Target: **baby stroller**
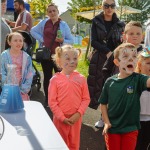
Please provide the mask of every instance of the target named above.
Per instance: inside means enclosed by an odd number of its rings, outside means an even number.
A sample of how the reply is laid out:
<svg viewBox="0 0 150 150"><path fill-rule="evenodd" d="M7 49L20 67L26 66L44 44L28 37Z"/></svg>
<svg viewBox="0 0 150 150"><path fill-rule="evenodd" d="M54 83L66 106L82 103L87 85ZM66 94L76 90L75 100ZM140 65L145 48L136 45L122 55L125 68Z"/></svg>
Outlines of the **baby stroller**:
<svg viewBox="0 0 150 150"><path fill-rule="evenodd" d="M31 59L36 45L36 41L31 35L31 34L25 31L20 30L16 32L18 32L21 33L24 38L24 47L22 49L28 53L31 57ZM33 77L32 86L33 88L33 86L37 86L37 90L39 91L41 87L41 81L40 83L41 79L41 76L35 65L34 64L32 60L33 69L34 67L35 73ZM7 42L6 41L5 49L9 48L9 46ZM31 89L31 90L29 94L30 96L32 92L32 87Z"/></svg>

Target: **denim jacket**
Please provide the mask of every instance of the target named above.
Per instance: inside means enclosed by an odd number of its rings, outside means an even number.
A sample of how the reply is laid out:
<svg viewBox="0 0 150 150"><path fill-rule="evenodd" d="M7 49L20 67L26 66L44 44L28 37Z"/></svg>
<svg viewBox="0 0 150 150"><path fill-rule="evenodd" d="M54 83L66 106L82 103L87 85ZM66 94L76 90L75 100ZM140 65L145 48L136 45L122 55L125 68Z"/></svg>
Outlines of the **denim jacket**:
<svg viewBox="0 0 150 150"><path fill-rule="evenodd" d="M35 26L31 28L30 32L33 37L37 40L38 40L40 47L42 47L42 43L44 42L43 39L43 35L45 23L50 19L48 18L45 19L41 21ZM66 22L65 22L61 20L60 23L60 29L62 33L62 35L64 39L63 45L64 44L73 44L73 37L71 33L70 29Z"/></svg>
<svg viewBox="0 0 150 150"><path fill-rule="evenodd" d="M25 52L23 50L23 56L22 71L22 80L19 86L20 86L20 88L21 92L26 94L30 91L32 83L33 76L34 74L34 70L33 70L31 57ZM2 83L3 85L6 79L7 73L7 67L6 69L7 64L12 64L12 60L10 54L10 49L6 49L8 50L3 51L1 55L1 59L2 67L1 65L2 79Z"/></svg>

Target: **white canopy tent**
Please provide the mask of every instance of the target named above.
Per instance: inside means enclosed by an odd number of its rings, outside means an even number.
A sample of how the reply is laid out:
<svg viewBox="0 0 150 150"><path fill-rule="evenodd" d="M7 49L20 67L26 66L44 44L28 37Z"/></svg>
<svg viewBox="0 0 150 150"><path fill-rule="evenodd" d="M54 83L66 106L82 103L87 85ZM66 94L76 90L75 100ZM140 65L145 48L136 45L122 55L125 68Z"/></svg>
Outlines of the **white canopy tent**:
<svg viewBox="0 0 150 150"><path fill-rule="evenodd" d="M123 7L118 7L116 8L116 12L118 16L127 14L140 13L141 13L141 10L133 8L129 6L121 6ZM80 16L90 20L93 19L94 15L94 10L92 10L90 11L79 12L75 14L78 16ZM95 10L95 15L97 15L103 10L99 9L101 10Z"/></svg>

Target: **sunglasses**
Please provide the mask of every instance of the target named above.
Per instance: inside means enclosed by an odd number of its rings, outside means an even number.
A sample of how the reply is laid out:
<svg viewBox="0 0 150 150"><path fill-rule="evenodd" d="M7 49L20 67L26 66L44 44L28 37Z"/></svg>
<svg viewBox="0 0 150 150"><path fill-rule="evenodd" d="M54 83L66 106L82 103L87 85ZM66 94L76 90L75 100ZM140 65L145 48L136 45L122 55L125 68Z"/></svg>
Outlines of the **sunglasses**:
<svg viewBox="0 0 150 150"><path fill-rule="evenodd" d="M116 5L114 3L109 5L109 4L106 3L103 5L105 9L109 9L110 6L111 9L115 9Z"/></svg>

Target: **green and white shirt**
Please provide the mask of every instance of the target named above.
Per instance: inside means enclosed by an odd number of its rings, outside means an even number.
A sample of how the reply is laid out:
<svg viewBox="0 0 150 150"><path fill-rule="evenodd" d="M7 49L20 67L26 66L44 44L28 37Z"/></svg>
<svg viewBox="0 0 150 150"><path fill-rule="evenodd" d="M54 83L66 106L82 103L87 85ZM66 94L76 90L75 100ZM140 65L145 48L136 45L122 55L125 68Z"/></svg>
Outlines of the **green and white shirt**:
<svg viewBox="0 0 150 150"><path fill-rule="evenodd" d="M140 98L141 94L145 89L146 91L146 83L148 78L149 77L144 75L136 73L133 73L133 74L124 79L120 79L119 80L118 75L111 76L113 77L108 78L104 85L102 93L99 99L100 104L108 105L108 115L110 122L112 125L108 132L111 133L125 133L140 129L140 120L139 122L140 114Z"/></svg>

